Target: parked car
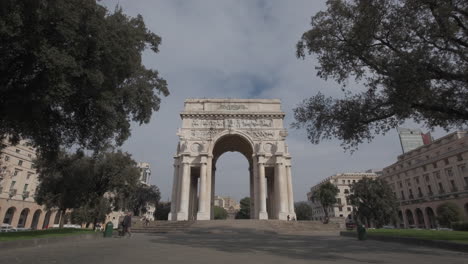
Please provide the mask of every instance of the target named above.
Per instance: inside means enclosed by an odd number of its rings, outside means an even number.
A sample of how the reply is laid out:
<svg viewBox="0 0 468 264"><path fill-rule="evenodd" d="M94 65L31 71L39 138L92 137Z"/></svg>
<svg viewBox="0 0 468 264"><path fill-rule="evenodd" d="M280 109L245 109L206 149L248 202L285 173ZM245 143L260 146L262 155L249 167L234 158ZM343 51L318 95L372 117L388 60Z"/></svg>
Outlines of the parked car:
<svg viewBox="0 0 468 264"><path fill-rule="evenodd" d="M0 227L0 232L17 232L18 230L18 229L8 224L2 224Z"/></svg>

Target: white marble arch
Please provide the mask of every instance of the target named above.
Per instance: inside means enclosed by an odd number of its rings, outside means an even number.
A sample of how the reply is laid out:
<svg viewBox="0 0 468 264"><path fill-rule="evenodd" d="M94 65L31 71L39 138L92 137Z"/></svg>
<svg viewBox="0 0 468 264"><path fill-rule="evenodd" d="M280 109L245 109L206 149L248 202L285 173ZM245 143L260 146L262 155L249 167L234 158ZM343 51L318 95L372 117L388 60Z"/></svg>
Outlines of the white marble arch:
<svg viewBox="0 0 468 264"><path fill-rule="evenodd" d="M285 141L287 133L283 125L284 113L281 109L280 101L276 99L187 99L184 110L181 114L182 126L177 133L180 139L174 159L174 167L171 211L169 215L169 220L177 221L192 220L208 220L213 219L213 206L215 190L216 161L224 153L228 151L237 151L244 155L249 163L251 207L251 219L275 219L286 220L295 217L292 185L291 164L291 158Z"/></svg>

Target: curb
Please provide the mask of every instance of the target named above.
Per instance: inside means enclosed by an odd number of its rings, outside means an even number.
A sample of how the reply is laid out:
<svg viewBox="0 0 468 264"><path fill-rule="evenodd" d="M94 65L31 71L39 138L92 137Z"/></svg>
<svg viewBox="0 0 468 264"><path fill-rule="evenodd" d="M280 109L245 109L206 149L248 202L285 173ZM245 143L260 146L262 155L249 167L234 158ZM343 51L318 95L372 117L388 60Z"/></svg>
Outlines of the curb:
<svg viewBox="0 0 468 264"><path fill-rule="evenodd" d="M393 242L405 244L415 245L436 248L449 250L463 252L468 253L468 244L465 244L453 242L438 240L430 240L417 238L407 237L400 237L392 236L378 235L367 233L367 239L376 240L387 242ZM351 232L341 231L340 236L357 238L357 233Z"/></svg>
<svg viewBox="0 0 468 264"><path fill-rule="evenodd" d="M0 250L11 249L23 248L32 247L41 247L49 244L53 244L67 241L78 241L83 240L98 239L103 238L103 233L94 233L92 234L86 234L66 236L52 237L43 238L27 239L23 239L8 241L0 241Z"/></svg>

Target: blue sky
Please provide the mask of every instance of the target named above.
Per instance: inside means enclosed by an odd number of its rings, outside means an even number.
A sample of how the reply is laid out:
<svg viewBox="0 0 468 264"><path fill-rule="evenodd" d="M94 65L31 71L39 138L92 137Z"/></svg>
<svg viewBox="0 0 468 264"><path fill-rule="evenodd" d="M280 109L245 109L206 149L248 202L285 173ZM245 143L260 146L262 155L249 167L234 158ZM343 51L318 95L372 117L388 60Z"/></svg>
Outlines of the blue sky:
<svg viewBox="0 0 468 264"><path fill-rule="evenodd" d="M131 153L136 160L150 162L153 171L152 182L160 188L163 200L167 200L171 194L173 160L178 140L176 133L181 124L179 115L185 98L281 98L283 110L286 114L285 123L286 128L292 121L292 109L302 100L320 91L326 95L341 96L340 86L332 81L324 81L316 76L316 60L311 56L299 61L295 56L295 44L310 25L310 17L325 7L325 0L256 1L252 0L233 1L223 0L176 1L172 0L106 0L101 2L113 11L116 4L120 4L126 14L131 16L142 15L148 28L163 38L159 53L144 52L143 62L148 67L157 69L168 82L171 95L163 100L160 111L154 113L150 124L142 126L133 125L131 138L124 144L123 149ZM296 201L306 200L306 194L311 186L322 179L335 173L362 171L371 168L382 168L394 162L401 151L396 131L392 131L385 136L377 136L372 143L363 145L352 155L341 148L340 142L333 140L312 146L307 140L303 130L290 130L287 140L293 159L293 182ZM216 195L229 195L237 199L248 196L248 162L240 153L226 153L219 160L217 166ZM363 88L350 81L349 88L356 91ZM436 138L444 133L435 133Z"/></svg>

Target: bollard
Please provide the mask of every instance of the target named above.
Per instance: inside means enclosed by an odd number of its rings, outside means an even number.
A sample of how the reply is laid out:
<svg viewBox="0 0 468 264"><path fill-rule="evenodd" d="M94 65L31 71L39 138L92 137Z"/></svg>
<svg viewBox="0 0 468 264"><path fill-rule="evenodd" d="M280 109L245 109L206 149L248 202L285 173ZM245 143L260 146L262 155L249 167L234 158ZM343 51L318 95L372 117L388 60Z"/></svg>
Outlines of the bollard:
<svg viewBox="0 0 468 264"><path fill-rule="evenodd" d="M109 221L106 225L105 230L103 235L105 236L103 237L112 237L113 231L113 226L112 222Z"/></svg>
<svg viewBox="0 0 468 264"><path fill-rule="evenodd" d="M365 225L359 225L357 226L358 240L366 240L367 238L367 234L366 230Z"/></svg>

